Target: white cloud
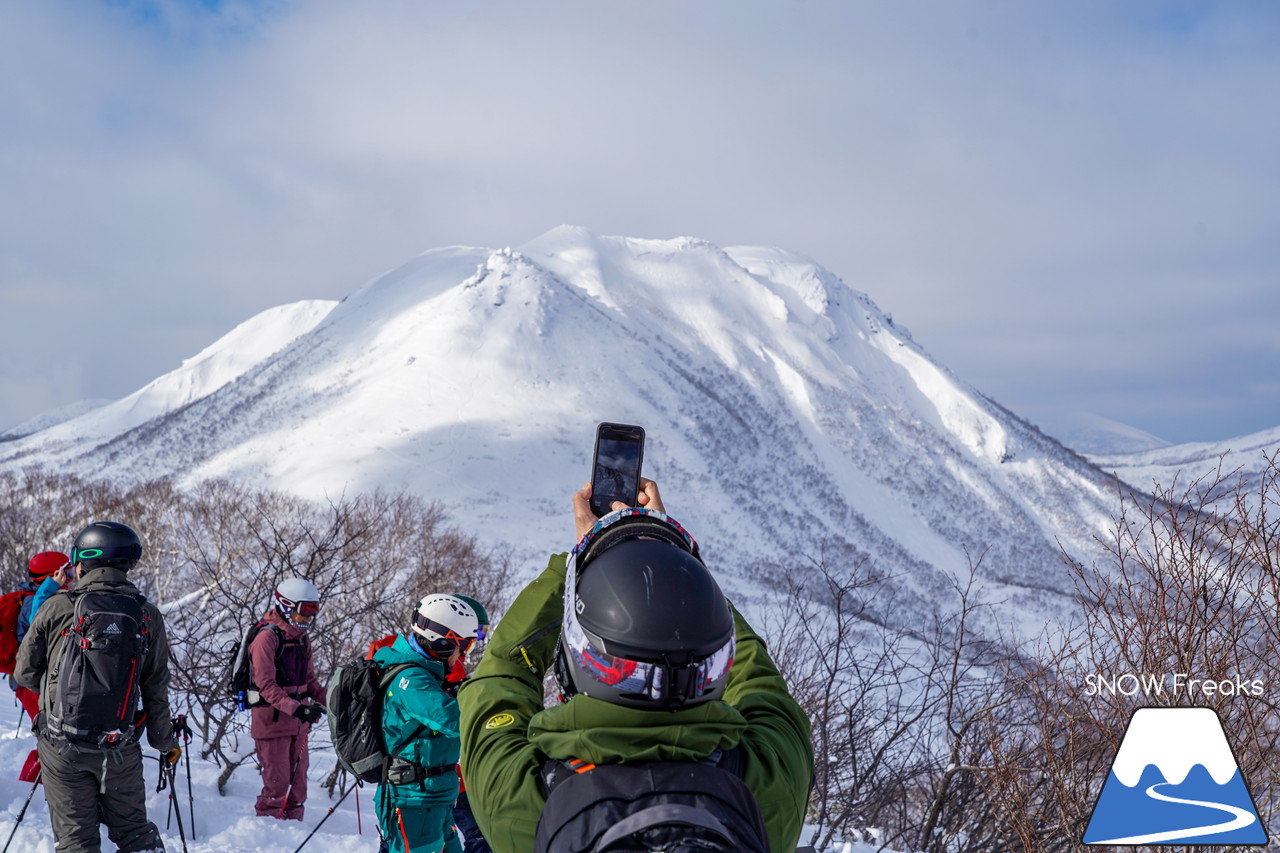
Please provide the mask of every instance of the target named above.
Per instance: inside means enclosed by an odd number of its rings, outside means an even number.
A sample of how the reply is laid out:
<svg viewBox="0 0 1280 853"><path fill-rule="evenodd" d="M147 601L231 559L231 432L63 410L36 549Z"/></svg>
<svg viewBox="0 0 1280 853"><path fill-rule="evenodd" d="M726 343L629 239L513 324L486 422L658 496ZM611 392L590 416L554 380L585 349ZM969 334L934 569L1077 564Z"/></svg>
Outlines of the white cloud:
<svg viewBox="0 0 1280 853"><path fill-rule="evenodd" d="M443 244L515 245L563 221L634 236L695 235L725 244L768 243L804 251L870 294L945 362L1008 405L1094 408L1107 400L1072 381L1083 363L1062 353L1087 352L1094 363L1155 362L1190 347L1217 361L1239 418L1211 429L1258 429L1256 396L1230 359L1255 357L1268 342L1241 336L1276 278L1280 126L1273 104L1280 68L1272 50L1280 16L1266 7L1090 3L1064 5L828 2L436 3L222 3L212 12L190 3L31 4L0 13L0 302L8 315L61 322L31 290L56 291L93 329L135 329L105 362L88 336L67 338L58 397L92 366L109 387L81 388L81 396L124 395L264 307L301 298L337 298L417 252ZM20 421L47 405L52 374L13 357L37 345L33 329L22 324L0 344L0 421ZM1163 404L1137 425L1173 439L1217 437L1202 419L1165 425ZM1198 296L1210 282L1226 289L1232 314L1205 330ZM1179 377L1144 367L1132 396L1164 400Z"/></svg>

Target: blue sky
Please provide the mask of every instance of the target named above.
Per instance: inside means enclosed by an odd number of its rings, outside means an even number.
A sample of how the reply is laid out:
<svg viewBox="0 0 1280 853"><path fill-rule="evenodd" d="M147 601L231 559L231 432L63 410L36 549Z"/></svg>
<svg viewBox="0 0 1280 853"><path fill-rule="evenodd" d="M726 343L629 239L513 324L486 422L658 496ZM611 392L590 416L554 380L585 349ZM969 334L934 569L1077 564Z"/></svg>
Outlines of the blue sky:
<svg viewBox="0 0 1280 853"><path fill-rule="evenodd" d="M810 255L892 313L935 357L982 391L1051 432L1083 411L1131 424L1170 441L1224 439L1280 425L1280 157L1279 8L1272 4L1148 2L899 2L708 0L635 4L588 2L76 2L52 0L0 8L0 345L0 429L78 398L124 396L266 307L306 298L339 298L425 249L443 245L516 246L561 223L636 237L698 236L720 244L775 244Z"/></svg>

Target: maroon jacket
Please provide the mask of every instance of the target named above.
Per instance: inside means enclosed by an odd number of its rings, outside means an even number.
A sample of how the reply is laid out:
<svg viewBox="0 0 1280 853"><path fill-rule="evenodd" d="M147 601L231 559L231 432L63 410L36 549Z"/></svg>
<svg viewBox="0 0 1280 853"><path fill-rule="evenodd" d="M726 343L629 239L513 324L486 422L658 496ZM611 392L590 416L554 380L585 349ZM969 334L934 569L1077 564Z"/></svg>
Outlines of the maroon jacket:
<svg viewBox="0 0 1280 853"><path fill-rule="evenodd" d="M273 605L263 617L264 621L282 630L287 641L302 638L303 645L286 644L281 666L284 673L294 672L293 678L284 675L285 679L297 682L284 685L277 682L276 654L279 642L277 633L265 628L257 633L249 647L251 677L262 697L269 704L251 708L251 736L255 738L272 738L300 734L305 726L291 714L299 707L303 696L310 696L313 702L323 705L325 701L325 689L316 677L307 632L299 626L289 623Z"/></svg>

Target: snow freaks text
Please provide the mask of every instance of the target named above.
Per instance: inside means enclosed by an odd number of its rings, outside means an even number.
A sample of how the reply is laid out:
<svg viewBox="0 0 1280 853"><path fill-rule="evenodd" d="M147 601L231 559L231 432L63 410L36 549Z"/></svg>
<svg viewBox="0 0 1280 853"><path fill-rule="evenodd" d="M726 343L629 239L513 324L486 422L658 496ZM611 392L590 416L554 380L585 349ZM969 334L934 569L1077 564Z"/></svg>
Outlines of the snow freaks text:
<svg viewBox="0 0 1280 853"><path fill-rule="evenodd" d="M1221 680L1196 678L1187 673L1127 673L1111 676L1093 672L1085 676L1085 695L1090 696L1109 695L1186 696L1199 694L1206 697L1221 696L1241 696L1262 697L1266 692L1266 685L1263 679L1255 678L1247 680L1241 676Z"/></svg>

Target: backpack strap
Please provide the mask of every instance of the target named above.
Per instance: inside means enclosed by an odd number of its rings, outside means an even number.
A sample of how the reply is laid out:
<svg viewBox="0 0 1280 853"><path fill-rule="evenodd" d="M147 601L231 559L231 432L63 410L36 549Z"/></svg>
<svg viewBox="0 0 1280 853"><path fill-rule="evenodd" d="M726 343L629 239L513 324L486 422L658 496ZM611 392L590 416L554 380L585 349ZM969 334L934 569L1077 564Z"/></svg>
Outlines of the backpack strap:
<svg viewBox="0 0 1280 853"><path fill-rule="evenodd" d="M428 776L440 774L430 772L422 773L422 771L433 771L439 768L424 768L416 762L398 755L398 752L429 728L425 724L420 723L404 738L394 745L387 743L382 766L381 783L405 784L424 781ZM391 666L385 670L379 681L379 693L384 696L391 684L400 673L412 667L425 668L418 663L406 662ZM404 778L404 782L393 782L390 778L393 762L402 762L412 768L409 773L397 773L397 778ZM447 769L452 769L452 765Z"/></svg>
<svg viewBox="0 0 1280 853"><path fill-rule="evenodd" d="M259 630L250 640L250 644L263 629L268 630L275 634L277 641L277 645L274 655L274 661L276 665L277 683L280 677L280 664L286 644L302 645L310 649L305 636L299 639L288 639L281 628L269 622L263 620L256 624ZM250 679L252 683L252 665L250 660Z"/></svg>
<svg viewBox="0 0 1280 853"><path fill-rule="evenodd" d="M417 667L421 665L414 663L401 663L388 668L384 673L379 682L379 692L384 694L399 673L411 667ZM425 724L419 723L417 727L397 744L393 746L389 744L386 749L389 757L393 756L401 749L414 739L424 730L428 728Z"/></svg>
<svg viewBox="0 0 1280 853"><path fill-rule="evenodd" d="M564 760L550 759L544 762L539 774L545 793L550 794L552 789L573 775L585 773L595 769L597 765L578 758ZM738 778L742 778L742 754L740 746L736 745L728 750L715 750L696 763L717 767L731 773Z"/></svg>
<svg viewBox="0 0 1280 853"><path fill-rule="evenodd" d="M665 803L640 810L622 819L604 833L592 849L596 851L606 850L612 843L647 827L659 824L682 824L688 826L704 828L718 835L729 847L736 847L736 838L715 816L704 810L676 803Z"/></svg>

